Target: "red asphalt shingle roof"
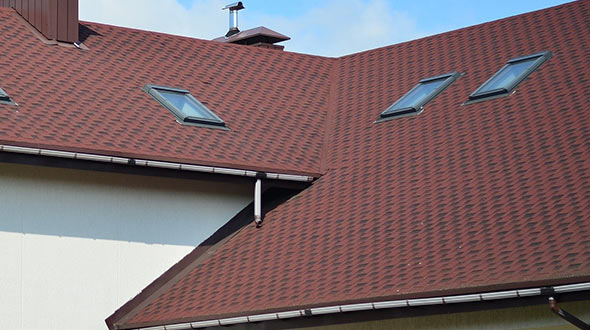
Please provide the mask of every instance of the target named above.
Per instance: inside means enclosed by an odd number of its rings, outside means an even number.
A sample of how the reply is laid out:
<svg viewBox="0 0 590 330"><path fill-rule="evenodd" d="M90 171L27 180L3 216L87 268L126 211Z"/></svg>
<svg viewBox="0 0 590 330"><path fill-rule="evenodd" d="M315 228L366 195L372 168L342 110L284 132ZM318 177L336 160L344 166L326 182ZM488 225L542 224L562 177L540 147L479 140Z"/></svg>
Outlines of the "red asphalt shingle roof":
<svg viewBox="0 0 590 330"><path fill-rule="evenodd" d="M110 320L122 329L357 302L422 297L575 282L590 279L590 80L590 33L590 1L581 1L383 48L334 59L210 42L83 22L93 32L85 42L90 52L44 46L19 24L10 10L0 10L0 41L6 46L0 52L4 60L2 87L21 105L17 111L0 111L0 140L25 145L47 145L62 149L79 149L205 164L323 174L310 187L267 214L263 227L246 226L200 264L192 263L178 282L168 282L161 294L152 295L130 314ZM232 131L185 127L174 122L173 116L140 89L146 83L186 88L224 119ZM554 56L533 73L509 96L463 106L467 96L512 58L549 49ZM374 124L380 113L422 79L454 71L466 73L427 105L420 115Z"/></svg>
<svg viewBox="0 0 590 330"><path fill-rule="evenodd" d="M337 82L332 100L328 168L325 174L309 188L268 214L263 228L247 227L222 246L215 255L196 267L125 322L122 327L201 320L366 301L433 296L553 284L590 278L590 116L588 112L590 89L588 57L590 2L578 2L337 59L333 74ZM512 58L545 50L555 55L518 86L515 95L464 106L467 96ZM466 73L425 107L421 115L374 124L380 113L421 79L457 70Z"/></svg>
<svg viewBox="0 0 590 330"><path fill-rule="evenodd" d="M163 34L129 29L93 23L82 22L81 33L89 51L46 45L36 38L12 9L0 8L0 52L2 76L1 87L19 104L18 108L3 107L0 113L0 143L112 155L126 155L130 157L257 170L316 175L320 173L320 160L330 86L329 72L333 59L283 52L269 51ZM141 89L149 83L186 89L225 121L231 131L179 125L172 114Z"/></svg>

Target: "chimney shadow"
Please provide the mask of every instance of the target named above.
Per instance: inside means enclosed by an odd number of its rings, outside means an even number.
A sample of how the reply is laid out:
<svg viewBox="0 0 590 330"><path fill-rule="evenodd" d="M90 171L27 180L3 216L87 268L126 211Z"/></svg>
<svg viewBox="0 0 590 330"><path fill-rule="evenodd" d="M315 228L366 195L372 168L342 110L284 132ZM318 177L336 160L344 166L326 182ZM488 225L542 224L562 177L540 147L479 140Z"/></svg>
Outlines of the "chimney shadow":
<svg viewBox="0 0 590 330"><path fill-rule="evenodd" d="M79 41L80 43L84 43L90 36L102 36L101 34L93 30L87 26L82 24L79 24Z"/></svg>

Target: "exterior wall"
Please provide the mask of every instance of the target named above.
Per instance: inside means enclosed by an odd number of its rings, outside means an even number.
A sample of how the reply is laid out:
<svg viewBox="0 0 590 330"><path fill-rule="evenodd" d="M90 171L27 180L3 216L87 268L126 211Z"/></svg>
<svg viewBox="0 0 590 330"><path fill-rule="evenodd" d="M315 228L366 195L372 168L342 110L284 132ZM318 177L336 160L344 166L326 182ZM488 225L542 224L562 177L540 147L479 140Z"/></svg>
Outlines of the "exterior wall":
<svg viewBox="0 0 590 330"><path fill-rule="evenodd" d="M0 329L78 329L106 329L104 319L219 228L252 200L252 186L244 185L50 168L0 163Z"/></svg>
<svg viewBox="0 0 590 330"><path fill-rule="evenodd" d="M499 330L503 329L526 330L572 330L577 328L555 315L549 308L549 304L543 305L480 311L407 318L403 318L347 324L306 328L308 330L388 330L393 329L416 330L420 329L439 330L447 329L464 330ZM559 303L559 306L585 322L590 322L590 300L575 302Z"/></svg>

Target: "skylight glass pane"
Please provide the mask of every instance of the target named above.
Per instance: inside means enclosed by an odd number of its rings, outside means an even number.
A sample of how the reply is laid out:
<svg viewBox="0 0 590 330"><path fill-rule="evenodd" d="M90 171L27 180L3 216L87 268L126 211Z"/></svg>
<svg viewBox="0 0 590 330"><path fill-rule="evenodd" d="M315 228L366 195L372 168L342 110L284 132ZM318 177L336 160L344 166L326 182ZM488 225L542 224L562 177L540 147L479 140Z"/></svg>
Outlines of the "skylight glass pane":
<svg viewBox="0 0 590 330"><path fill-rule="evenodd" d="M426 104L439 94L455 80L461 75L457 72L446 74L424 79L422 80L412 89L384 111L380 116L384 120L394 117L398 117L420 113L425 104Z"/></svg>
<svg viewBox="0 0 590 330"><path fill-rule="evenodd" d="M537 59L533 58L531 59L522 61L508 64L492 79L482 86L480 92L488 90L494 90L502 88L506 90L510 89L512 84L528 69L532 66Z"/></svg>
<svg viewBox="0 0 590 330"><path fill-rule="evenodd" d="M193 97L187 90L177 88L146 84L143 89L145 91L171 112L176 117L178 122L185 125L196 126L201 126L229 130L226 124L213 112Z"/></svg>
<svg viewBox="0 0 590 330"><path fill-rule="evenodd" d="M421 83L414 89L397 102L392 110L396 109L413 108L417 110L416 108L418 104L432 94L436 89L442 85L446 78L435 80L424 83Z"/></svg>
<svg viewBox="0 0 590 330"><path fill-rule="evenodd" d="M551 57L551 53L548 51L544 51L544 52L517 58L511 60L501 69L469 96L469 100L483 99L508 95L513 90L530 74L536 69L545 61Z"/></svg>
<svg viewBox="0 0 590 330"><path fill-rule="evenodd" d="M189 117L204 118L204 119L217 120L214 116L205 109L203 109L201 105L195 102L185 93L176 92L158 89L158 93L185 115Z"/></svg>

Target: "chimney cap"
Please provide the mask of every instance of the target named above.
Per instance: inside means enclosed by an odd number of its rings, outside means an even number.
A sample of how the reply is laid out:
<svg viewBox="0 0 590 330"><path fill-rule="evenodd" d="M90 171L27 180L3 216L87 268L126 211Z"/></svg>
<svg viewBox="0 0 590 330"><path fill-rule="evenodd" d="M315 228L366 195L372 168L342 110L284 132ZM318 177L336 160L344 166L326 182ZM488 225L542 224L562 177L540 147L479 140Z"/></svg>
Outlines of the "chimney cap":
<svg viewBox="0 0 590 330"><path fill-rule="evenodd" d="M222 10L228 9L231 10L240 10L246 8L242 5L244 4L241 1L237 2L231 3L222 8Z"/></svg>

